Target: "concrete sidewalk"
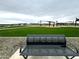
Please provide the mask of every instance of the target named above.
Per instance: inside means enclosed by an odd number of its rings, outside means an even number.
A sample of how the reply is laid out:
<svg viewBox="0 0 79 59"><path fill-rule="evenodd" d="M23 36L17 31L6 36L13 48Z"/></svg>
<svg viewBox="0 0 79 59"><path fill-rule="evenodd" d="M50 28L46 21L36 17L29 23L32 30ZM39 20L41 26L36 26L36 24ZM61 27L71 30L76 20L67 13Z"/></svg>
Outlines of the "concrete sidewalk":
<svg viewBox="0 0 79 59"><path fill-rule="evenodd" d="M67 59L63 56L29 56L28 59ZM25 59L21 56L20 56L19 52L19 48L9 59ZM72 59L79 59L79 56L76 57Z"/></svg>
<svg viewBox="0 0 79 59"><path fill-rule="evenodd" d="M22 55L21 57L19 53L19 48L9 59L23 59Z"/></svg>

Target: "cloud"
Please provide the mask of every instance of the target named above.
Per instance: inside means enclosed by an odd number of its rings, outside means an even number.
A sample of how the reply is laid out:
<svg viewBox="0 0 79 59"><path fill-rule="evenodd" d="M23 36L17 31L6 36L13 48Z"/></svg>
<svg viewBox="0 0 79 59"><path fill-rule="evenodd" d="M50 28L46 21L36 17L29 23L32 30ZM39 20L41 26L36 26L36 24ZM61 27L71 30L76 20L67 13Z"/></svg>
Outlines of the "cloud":
<svg viewBox="0 0 79 59"><path fill-rule="evenodd" d="M41 16L42 15L55 15L68 14L66 15L71 14L78 13L79 11L79 2L78 4L79 1L77 0L65 0L67 1L61 0L45 0L47 1L43 0L1 0L0 3L0 8L1 6L0 10L8 11L20 13L28 14Z"/></svg>
<svg viewBox="0 0 79 59"><path fill-rule="evenodd" d="M33 22L38 18L36 16L28 15L18 13L8 12L4 11L0 11L0 22L1 24L4 23L2 24L6 23L4 24L9 23L9 24L12 23L26 23Z"/></svg>
<svg viewBox="0 0 79 59"><path fill-rule="evenodd" d="M79 0L0 0L0 23L2 18L3 19L5 23L6 22L8 21L5 21L9 19L12 23L12 21L19 22L19 21L22 22L36 22L40 20L41 20L41 19L46 21L47 20L54 20L52 21L56 20L60 21L61 18L63 20L61 21L74 20L75 20L76 17L79 17L79 2L78 4Z"/></svg>
<svg viewBox="0 0 79 59"><path fill-rule="evenodd" d="M69 16L61 15L57 17L58 16L34 16L36 15L32 16L34 15L29 15L18 13L9 12L5 11L0 11L0 24L6 24L10 23L8 24L15 23L26 23L39 22L40 20L44 22L50 20L50 21L54 21L63 22L71 20L75 20L76 19L72 17L74 16Z"/></svg>

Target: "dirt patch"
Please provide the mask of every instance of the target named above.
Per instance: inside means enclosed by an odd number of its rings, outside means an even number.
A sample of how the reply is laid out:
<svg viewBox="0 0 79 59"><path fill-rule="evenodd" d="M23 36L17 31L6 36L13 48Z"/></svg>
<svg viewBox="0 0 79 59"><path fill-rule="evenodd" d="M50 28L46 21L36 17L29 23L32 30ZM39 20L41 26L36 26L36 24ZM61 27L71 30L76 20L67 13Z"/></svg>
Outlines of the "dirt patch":
<svg viewBox="0 0 79 59"><path fill-rule="evenodd" d="M26 41L26 37L0 37L0 59L9 59L14 52L21 46L19 45L24 45ZM67 37L67 41L72 43L73 44L77 47L79 48L79 37Z"/></svg>

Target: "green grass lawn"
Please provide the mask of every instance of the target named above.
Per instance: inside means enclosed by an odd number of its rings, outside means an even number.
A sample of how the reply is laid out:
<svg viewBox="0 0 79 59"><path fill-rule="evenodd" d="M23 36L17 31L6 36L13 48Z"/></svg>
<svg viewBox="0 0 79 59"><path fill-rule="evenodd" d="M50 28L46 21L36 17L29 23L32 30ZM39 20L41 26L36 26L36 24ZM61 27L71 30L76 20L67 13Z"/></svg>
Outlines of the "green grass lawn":
<svg viewBox="0 0 79 59"><path fill-rule="evenodd" d="M64 34L68 37L79 37L79 28L73 27L66 27L56 28L52 28L38 27L24 27L20 28L12 29L0 30L0 36L22 36L20 37L25 36L28 34Z"/></svg>

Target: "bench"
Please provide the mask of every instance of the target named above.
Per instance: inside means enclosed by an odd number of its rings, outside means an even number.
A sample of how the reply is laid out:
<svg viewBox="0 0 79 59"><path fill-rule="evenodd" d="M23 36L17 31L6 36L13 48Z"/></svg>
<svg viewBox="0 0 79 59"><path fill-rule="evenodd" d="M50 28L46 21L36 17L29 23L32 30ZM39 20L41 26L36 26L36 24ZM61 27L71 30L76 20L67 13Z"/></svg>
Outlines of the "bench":
<svg viewBox="0 0 79 59"><path fill-rule="evenodd" d="M26 59L27 59L28 56L64 56L68 59L72 59L74 57L79 55L78 50L75 46L73 46L75 50L75 51L71 48L67 46L67 42L65 36L66 35L60 35L46 34L36 34L38 35L34 34L32 35L27 35L26 44L25 46L20 48L20 55L21 55ZM67 57L69 56L73 56L71 58ZM70 45L71 45L71 44L70 43Z"/></svg>

